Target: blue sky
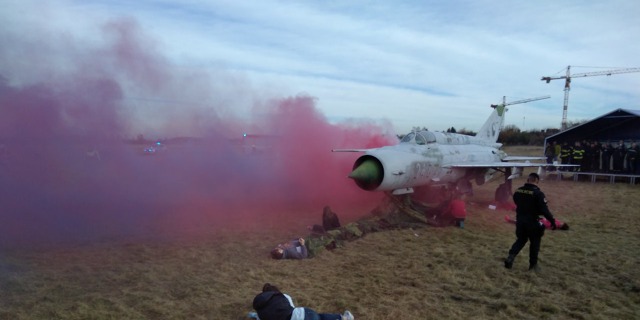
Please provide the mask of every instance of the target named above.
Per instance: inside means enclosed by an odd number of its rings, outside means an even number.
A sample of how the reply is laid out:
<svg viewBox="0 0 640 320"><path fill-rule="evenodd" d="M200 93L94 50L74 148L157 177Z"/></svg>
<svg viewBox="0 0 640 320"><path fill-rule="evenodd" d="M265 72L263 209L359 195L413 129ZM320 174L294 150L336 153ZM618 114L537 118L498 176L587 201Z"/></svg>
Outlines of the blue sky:
<svg viewBox="0 0 640 320"><path fill-rule="evenodd" d="M147 1L34 1L2 0L4 9L0 11L0 22L6 30L2 32L4 46L18 35L26 36L52 33L65 34L87 45L101 41L98 33L100 23L125 16L135 20L172 67L228 74L253 94L248 99L306 94L316 97L318 109L332 122L363 118L388 121L399 134L416 126L442 131L450 126L478 130L490 112L489 105L501 102L504 95L510 101L548 95L552 98L511 106L505 122L526 129L556 127L560 125L564 95L562 79L547 84L539 79L543 76L562 76L569 64L576 73L640 66L640 44L639 1L336 1ZM619 108L640 109L640 72L608 76L575 78L570 91L568 121L589 119ZM5 56L0 63L0 73L14 81L31 82L38 75L31 75ZM230 86L229 80L211 85Z"/></svg>

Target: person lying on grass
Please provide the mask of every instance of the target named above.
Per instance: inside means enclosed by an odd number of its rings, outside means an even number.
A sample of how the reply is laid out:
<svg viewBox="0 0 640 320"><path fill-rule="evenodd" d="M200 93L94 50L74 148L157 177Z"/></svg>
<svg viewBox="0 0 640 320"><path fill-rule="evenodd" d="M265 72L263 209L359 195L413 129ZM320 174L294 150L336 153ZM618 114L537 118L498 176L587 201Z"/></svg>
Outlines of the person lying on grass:
<svg viewBox="0 0 640 320"><path fill-rule="evenodd" d="M341 314L318 313L310 308L302 307L295 307L292 298L288 295L283 293L275 286L268 283L264 283L262 291L254 299L252 304L257 313L257 319L264 320L354 320L354 316L348 310Z"/></svg>
<svg viewBox="0 0 640 320"><path fill-rule="evenodd" d="M306 247L304 238L298 238L300 239L293 240L289 242L280 244L270 252L273 259L303 259L308 257L308 251Z"/></svg>

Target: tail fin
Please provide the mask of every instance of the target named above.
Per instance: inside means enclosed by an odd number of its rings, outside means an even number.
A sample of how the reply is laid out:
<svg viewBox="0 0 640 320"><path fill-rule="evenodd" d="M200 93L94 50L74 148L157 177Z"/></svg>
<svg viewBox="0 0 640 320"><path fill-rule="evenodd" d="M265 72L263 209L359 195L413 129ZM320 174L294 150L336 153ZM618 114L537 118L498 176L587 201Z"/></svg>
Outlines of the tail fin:
<svg viewBox="0 0 640 320"><path fill-rule="evenodd" d="M476 135L476 137L492 142L497 142L499 134L503 126L504 121L504 117L506 109L504 105L497 105L494 110L481 128Z"/></svg>

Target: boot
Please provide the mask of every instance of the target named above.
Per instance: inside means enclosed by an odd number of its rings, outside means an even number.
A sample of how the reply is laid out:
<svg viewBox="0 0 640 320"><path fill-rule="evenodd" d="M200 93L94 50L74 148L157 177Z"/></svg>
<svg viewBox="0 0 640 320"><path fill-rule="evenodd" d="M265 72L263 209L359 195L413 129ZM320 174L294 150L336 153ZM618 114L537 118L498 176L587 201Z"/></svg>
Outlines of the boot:
<svg viewBox="0 0 640 320"><path fill-rule="evenodd" d="M541 271L541 267L540 269L539 265L535 264L534 265L530 265L529 267L529 271L534 271L532 272L539 273Z"/></svg>
<svg viewBox="0 0 640 320"><path fill-rule="evenodd" d="M510 255L504 260L504 264L505 268L510 269L512 268L515 258L515 255Z"/></svg>

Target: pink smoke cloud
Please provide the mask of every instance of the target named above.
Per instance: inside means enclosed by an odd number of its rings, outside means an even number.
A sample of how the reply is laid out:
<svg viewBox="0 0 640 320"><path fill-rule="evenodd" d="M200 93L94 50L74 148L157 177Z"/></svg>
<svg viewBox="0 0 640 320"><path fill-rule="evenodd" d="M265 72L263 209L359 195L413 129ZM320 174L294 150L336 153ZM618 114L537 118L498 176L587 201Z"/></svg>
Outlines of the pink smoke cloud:
<svg viewBox="0 0 640 320"><path fill-rule="evenodd" d="M141 32L135 21L126 19L107 23L103 28L104 44L86 48L70 39L76 64L56 70L55 66L43 66L43 80L33 83L22 83L9 78L0 78L0 239L3 243L80 240L120 236L191 232L198 225L221 226L233 219L233 227L252 226L255 219L319 219L323 205L339 209L371 207L382 196L359 190L346 176L358 154L333 154L330 149L352 147L376 147L393 143L393 139L385 135L386 128L369 123L351 124L331 124L317 108L313 97L303 96L274 99L266 103L256 103L253 116L241 118L231 112L240 98L233 96L212 96L209 89L224 80L202 71L176 71L168 60L158 53L158 46ZM189 139L165 139L155 154L145 154L142 149L150 146L153 141L137 144L127 140L137 135L136 128L152 128L159 138L175 138L179 135L197 137ZM164 105L147 104L152 110L141 113L136 107L138 100L129 98L130 92L139 97L153 98L171 94L176 100L159 99ZM156 114L149 123L137 114ZM47 51L27 58L44 59ZM34 43L18 43L14 46L34 47ZM0 62L7 65L8 56L0 56ZM250 127L249 136L242 138L241 133ZM309 212L315 212L313 217L300 217ZM249 88L239 88L236 92L246 92Z"/></svg>

